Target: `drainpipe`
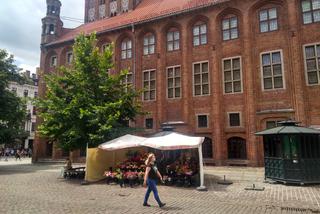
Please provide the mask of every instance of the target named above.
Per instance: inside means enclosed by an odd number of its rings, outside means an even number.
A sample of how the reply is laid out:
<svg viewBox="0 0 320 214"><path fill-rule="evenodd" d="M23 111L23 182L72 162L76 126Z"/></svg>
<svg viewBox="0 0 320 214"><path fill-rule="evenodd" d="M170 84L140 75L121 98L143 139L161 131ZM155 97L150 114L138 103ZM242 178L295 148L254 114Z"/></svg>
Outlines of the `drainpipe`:
<svg viewBox="0 0 320 214"><path fill-rule="evenodd" d="M133 36L133 42L134 46L133 53L133 66L132 70L133 78L133 86L136 87L135 83L136 81L135 82L136 74L135 76L136 70L136 41L135 28L134 24L131 25Z"/></svg>

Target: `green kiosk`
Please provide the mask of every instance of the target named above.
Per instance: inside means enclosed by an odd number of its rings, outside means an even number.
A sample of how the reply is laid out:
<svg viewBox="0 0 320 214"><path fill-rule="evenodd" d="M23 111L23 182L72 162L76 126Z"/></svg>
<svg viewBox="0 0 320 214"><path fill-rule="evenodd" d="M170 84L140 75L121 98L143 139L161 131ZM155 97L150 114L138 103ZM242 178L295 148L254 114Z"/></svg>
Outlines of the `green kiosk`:
<svg viewBox="0 0 320 214"><path fill-rule="evenodd" d="M320 183L320 130L298 126L298 123L294 121L285 121L278 123L279 126L256 133L257 136L263 136L265 168L265 178L284 183L296 183L301 185L315 183Z"/></svg>

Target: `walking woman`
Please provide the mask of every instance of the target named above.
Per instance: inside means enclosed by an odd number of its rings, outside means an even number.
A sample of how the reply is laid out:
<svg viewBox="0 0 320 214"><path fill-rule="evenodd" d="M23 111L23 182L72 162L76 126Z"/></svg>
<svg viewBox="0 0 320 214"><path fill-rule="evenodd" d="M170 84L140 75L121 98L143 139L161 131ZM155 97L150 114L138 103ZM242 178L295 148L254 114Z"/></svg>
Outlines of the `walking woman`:
<svg viewBox="0 0 320 214"><path fill-rule="evenodd" d="M162 203L159 197L156 185L157 179L158 176L162 182L162 177L155 164L155 159L156 161L155 155L152 153L150 153L145 163L146 165L146 169L144 179L144 184L143 182L144 187L148 186L147 191L145 195L143 206L145 206L149 207L151 206L147 203L150 195L151 191L153 191L154 197L160 207L166 206L165 205L165 203Z"/></svg>

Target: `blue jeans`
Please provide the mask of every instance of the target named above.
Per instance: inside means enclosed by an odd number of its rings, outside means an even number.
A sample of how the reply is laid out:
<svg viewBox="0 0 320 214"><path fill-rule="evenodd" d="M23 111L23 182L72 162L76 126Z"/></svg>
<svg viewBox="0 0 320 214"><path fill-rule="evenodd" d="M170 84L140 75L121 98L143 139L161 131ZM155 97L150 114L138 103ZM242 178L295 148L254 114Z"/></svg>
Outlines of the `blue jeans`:
<svg viewBox="0 0 320 214"><path fill-rule="evenodd" d="M161 205L162 204L159 197L156 185L156 180L152 179L147 179L147 184L148 186L147 191L145 195L144 202L144 204L147 204L148 199L150 195L151 191L153 191L154 197L158 204L159 205Z"/></svg>

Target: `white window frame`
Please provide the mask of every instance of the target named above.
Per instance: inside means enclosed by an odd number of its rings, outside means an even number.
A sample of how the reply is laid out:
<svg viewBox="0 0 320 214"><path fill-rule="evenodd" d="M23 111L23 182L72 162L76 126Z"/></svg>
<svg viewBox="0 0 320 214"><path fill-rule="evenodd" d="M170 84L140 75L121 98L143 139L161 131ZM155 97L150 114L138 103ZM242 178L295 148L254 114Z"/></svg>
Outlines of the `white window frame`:
<svg viewBox="0 0 320 214"><path fill-rule="evenodd" d="M304 65L305 72L306 85L309 86L319 86L320 84L320 68L318 64L319 63L315 63L317 64L318 80L318 83L316 84L309 84L308 77L307 67L306 56L305 48L308 46L315 46L320 45L320 42L316 42L318 43L311 43L303 45L303 49ZM317 50L315 50L316 55L317 53ZM318 57L316 56L316 59L319 58L320 56Z"/></svg>
<svg viewBox="0 0 320 214"><path fill-rule="evenodd" d="M155 69L146 69L148 70L143 70L142 73L142 87L144 90L144 73L147 72L155 71L155 97L152 101L151 99L145 100L144 97L144 93L142 93L142 101L145 102L153 102L157 100L157 70ZM150 91L150 72L149 74L149 93ZM150 93L149 96L150 98Z"/></svg>
<svg viewBox="0 0 320 214"><path fill-rule="evenodd" d="M182 66L180 65L176 65L172 66L166 67L166 91L167 99L172 100L177 99L181 99L182 95ZM168 70L172 68L172 70L173 68L175 73L175 68L179 68L178 67L180 68L180 97L177 97L175 96L172 98L169 98L168 94L169 96L168 89L169 91L168 82ZM173 77L174 81L174 86L175 86L175 76ZM172 88L175 89L177 87L174 87ZM174 95L175 95L175 91L174 89Z"/></svg>
<svg viewBox="0 0 320 214"><path fill-rule="evenodd" d="M167 32L166 36L167 52L171 52L180 50L180 46L181 34L179 30L180 29L174 28L168 31ZM168 38L169 33L170 34L172 34L172 39L174 39L170 41ZM178 39L175 39L175 33L178 33L179 37ZM172 46L172 50L169 50L169 45L171 44ZM177 43L175 42L178 42L178 46L174 45Z"/></svg>
<svg viewBox="0 0 320 214"><path fill-rule="evenodd" d="M236 56L232 57L224 58L222 60L222 76L223 80L222 78L223 84L223 94L226 95L235 94L239 94L243 93L243 82L242 65L242 57L240 56ZM234 92L234 88L233 87L233 92L231 93L226 93L225 90L225 82L224 61L227 60L231 60L231 70L232 76L233 78L233 65L232 61L233 59L237 59L238 57L240 60L240 75L241 87L241 91L239 92ZM232 78L232 84L234 82Z"/></svg>
<svg viewBox="0 0 320 214"><path fill-rule="evenodd" d="M143 55L145 56L155 54L156 50L156 38L154 34L152 33L151 33L146 34L143 38ZM154 43L151 43L151 39L153 38ZM147 44L145 44L145 39L147 39ZM151 48L151 47L153 46L153 52ZM145 51L146 50L148 51Z"/></svg>
<svg viewBox="0 0 320 214"><path fill-rule="evenodd" d="M227 16L222 19L221 23L222 37L222 41L226 42L227 41L234 40L239 38L239 21L238 16L234 15L235 14L230 14L230 16ZM231 27L231 21L234 17L235 18L237 22L237 26L234 28ZM235 38L231 38L231 33L233 29L236 29L237 33L237 37ZM228 29L224 29L224 21L228 21L229 25L229 28ZM229 38L227 39L224 38L224 32L227 31L229 32Z"/></svg>
<svg viewBox="0 0 320 214"><path fill-rule="evenodd" d="M58 59L57 55L53 55L55 56L51 56L50 59L50 67L56 67L58 63ZM55 63L52 63L53 58L55 58Z"/></svg>
<svg viewBox="0 0 320 214"><path fill-rule="evenodd" d="M273 50L262 52L260 54L260 67L261 83L262 91L265 92L281 90L286 90L286 77L285 79L286 74L284 64L283 50L281 49L276 49L278 50ZM271 54L272 57L272 53L276 53L274 52L280 52L281 61L282 77L283 84L283 88L274 88L274 84L272 89L264 89L264 84L263 67L262 55L267 54ZM273 69L272 71L272 76L273 74ZM271 66L272 68L272 63ZM272 58L271 59L272 61ZM272 77L273 79L273 76Z"/></svg>
<svg viewBox="0 0 320 214"><path fill-rule="evenodd" d="M206 129L210 128L210 126L209 115L211 114L207 113L200 113L196 114L196 125L197 129ZM207 116L207 127L199 127L199 116Z"/></svg>
<svg viewBox="0 0 320 214"><path fill-rule="evenodd" d="M208 43L208 37L209 39L208 30L208 23L206 22L202 22L200 23L194 24L192 28L192 32L193 40L192 38L193 47L198 47L203 45L207 45ZM201 27L204 26L206 27L206 33L201 33ZM194 30L195 28L199 28L199 34L197 35L194 34ZM199 44L197 45L194 43L195 39L195 37L198 37L199 39ZM206 38L206 42L204 43L201 42L202 35L203 37L205 35Z"/></svg>
<svg viewBox="0 0 320 214"><path fill-rule="evenodd" d="M211 94L211 86L210 75L211 77L210 72L210 65L209 60L204 60L206 61L200 61L192 63L192 78L193 82L192 83L193 97L195 97L210 96ZM202 86L202 66L200 66L201 72L200 70L201 78L201 95L195 95L195 87L194 70L194 65L196 64L200 64L202 65L204 63L208 63L208 94L203 95Z"/></svg>
<svg viewBox="0 0 320 214"><path fill-rule="evenodd" d="M228 124L227 122L228 126L226 127L231 128L239 128L243 127L242 118L242 112L236 111L234 112L227 112L227 116L228 122L227 120ZM231 126L230 121L230 114L239 114L239 121L240 125L238 126Z"/></svg>
<svg viewBox="0 0 320 214"><path fill-rule="evenodd" d="M134 82L133 78L134 80L133 72L129 70L127 74L126 74L124 79L122 83L123 84L124 84L126 88L125 89L126 93L128 91L128 87L130 86L133 87L133 82ZM131 75L132 77L132 82L129 82L128 79L128 75Z"/></svg>
<svg viewBox="0 0 320 214"><path fill-rule="evenodd" d="M279 30L279 15L278 8L276 7L268 7L270 8L261 9L258 14L259 22L259 32L261 33L265 33L274 32ZM267 11L267 16L268 14L267 20L261 21L261 19L260 15L262 11ZM277 10L276 11L276 18L270 19L269 15L269 11L273 9ZM273 30L270 29L270 24L272 20L276 20L277 25L277 29ZM268 26L268 30L263 32L262 30L261 32L261 23L263 22L267 22Z"/></svg>
<svg viewBox="0 0 320 214"><path fill-rule="evenodd" d="M132 57L133 53L132 51L133 47L133 40L132 42L131 38L124 38L126 39L122 40L121 45L121 60L122 60L132 59L133 55ZM128 47L129 42L131 45L130 50ZM125 49L122 48L123 44L125 44ZM125 52L125 57L123 57L122 53ZM128 53L130 52L130 57L128 57Z"/></svg>
<svg viewBox="0 0 320 214"><path fill-rule="evenodd" d="M73 52L72 51L68 51L66 54L66 63L67 65L71 65L73 61ZM69 58L68 56L69 56L70 53L72 55L70 63L69 60L68 62Z"/></svg>

